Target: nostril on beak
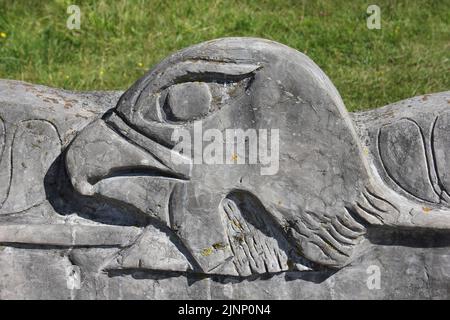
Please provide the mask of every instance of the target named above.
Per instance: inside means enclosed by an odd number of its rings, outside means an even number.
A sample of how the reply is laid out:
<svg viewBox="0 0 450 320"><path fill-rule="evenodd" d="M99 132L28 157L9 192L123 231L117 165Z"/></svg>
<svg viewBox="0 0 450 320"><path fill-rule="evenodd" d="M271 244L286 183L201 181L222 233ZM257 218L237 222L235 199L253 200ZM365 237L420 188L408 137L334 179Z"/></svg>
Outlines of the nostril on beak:
<svg viewBox="0 0 450 320"><path fill-rule="evenodd" d="M165 150L159 145L151 145L156 143L151 140L150 147L141 147L139 142L135 141L138 137L124 134L122 129L120 133L106 124L104 120L97 120L84 129L74 140L69 147L66 156L66 167L73 186L78 192L84 195L92 195L96 194L96 183L103 179L120 175L129 175L162 176L177 179L188 180L190 173L190 166L187 170L185 166L171 166L170 149ZM152 151L152 146L159 153L157 158Z"/></svg>

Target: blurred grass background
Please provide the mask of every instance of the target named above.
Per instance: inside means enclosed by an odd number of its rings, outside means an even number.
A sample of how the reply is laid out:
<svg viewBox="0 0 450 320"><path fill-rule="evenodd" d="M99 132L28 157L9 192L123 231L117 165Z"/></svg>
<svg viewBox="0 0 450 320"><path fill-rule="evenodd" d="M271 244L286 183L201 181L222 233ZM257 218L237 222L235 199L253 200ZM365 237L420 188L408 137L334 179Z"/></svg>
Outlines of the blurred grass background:
<svg viewBox="0 0 450 320"><path fill-rule="evenodd" d="M126 89L152 66L172 52L202 41L225 36L251 36L267 38L286 44L307 54L326 72L340 92L348 109L353 111L376 107L420 94L450 90L450 0L389 1L385 0L356 1L332 0L307 1L297 0L206 0L190 1L186 0L156 1L132 0L99 0L95 1L69 0L40 1L32 0L0 0L0 78L8 78L76 90L89 90ZM366 28L367 6L376 3L381 9L381 30L370 30ZM81 8L81 30L70 30L65 26L68 18L67 7L75 3Z"/></svg>

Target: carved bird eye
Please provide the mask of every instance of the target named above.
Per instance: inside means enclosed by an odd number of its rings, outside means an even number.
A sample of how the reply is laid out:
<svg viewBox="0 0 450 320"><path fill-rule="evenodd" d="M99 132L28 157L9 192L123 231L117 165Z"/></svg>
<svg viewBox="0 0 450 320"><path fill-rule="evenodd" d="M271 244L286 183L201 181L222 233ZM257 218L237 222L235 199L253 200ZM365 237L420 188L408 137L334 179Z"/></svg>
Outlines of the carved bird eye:
<svg viewBox="0 0 450 320"><path fill-rule="evenodd" d="M202 119L219 110L225 105L233 103L246 94L251 78L246 78L239 81L196 82L186 82L172 85L161 92L150 97L148 101L140 100L145 102L141 104L140 111L144 119L157 122L180 123L189 122Z"/></svg>
<svg viewBox="0 0 450 320"><path fill-rule="evenodd" d="M130 92L124 95L123 101L119 103L118 111L126 116L130 122L135 122L140 118L146 121L164 123L180 123L193 121L204 118L244 95L256 72L261 67L258 65L200 61L181 62L165 70L159 77L155 76L153 81L148 83L144 80L145 85L142 89L135 88ZM131 104L134 98L135 104ZM139 116L135 117L137 112Z"/></svg>
<svg viewBox="0 0 450 320"><path fill-rule="evenodd" d="M212 96L208 85L200 82L189 82L175 85L169 88L165 102L163 106L163 110L166 116L166 119L173 121L186 121L200 118L206 116L209 112L212 100Z"/></svg>

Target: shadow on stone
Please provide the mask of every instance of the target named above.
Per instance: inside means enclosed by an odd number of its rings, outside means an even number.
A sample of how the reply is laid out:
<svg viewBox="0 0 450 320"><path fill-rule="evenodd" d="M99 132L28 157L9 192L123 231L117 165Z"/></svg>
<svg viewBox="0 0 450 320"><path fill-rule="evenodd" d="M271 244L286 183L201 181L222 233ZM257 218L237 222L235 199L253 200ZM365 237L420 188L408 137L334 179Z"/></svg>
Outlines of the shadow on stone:
<svg viewBox="0 0 450 320"><path fill-rule="evenodd" d="M71 184L64 165L64 159L65 153L62 153L53 163L50 167L45 176L44 181L45 190L47 199L57 213L64 216L74 214L86 219L105 224L121 226L145 226L148 220L136 210L118 201L110 200L107 201L100 197L91 197L78 194L73 188Z"/></svg>

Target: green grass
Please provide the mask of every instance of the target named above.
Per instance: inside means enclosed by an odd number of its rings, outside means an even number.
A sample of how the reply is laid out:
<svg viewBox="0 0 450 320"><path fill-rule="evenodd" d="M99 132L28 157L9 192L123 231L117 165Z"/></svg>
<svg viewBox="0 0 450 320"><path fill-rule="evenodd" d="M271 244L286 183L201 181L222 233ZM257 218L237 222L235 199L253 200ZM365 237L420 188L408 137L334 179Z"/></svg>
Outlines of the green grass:
<svg viewBox="0 0 450 320"><path fill-rule="evenodd" d="M148 69L170 53L182 48L202 41L225 36L253 36L271 39L291 46L307 54L329 75L341 94L349 110L358 110L375 107L416 95L450 89L450 0L434 1L393 1L381 0L359 1L337 0L331 1L272 0L248 1L184 0L156 1L126 0L70 1L0 0L0 32L6 33L6 37L0 38L0 78L9 78L77 90L126 89ZM81 31L66 29L67 5L77 3L81 9ZM366 28L367 6L376 3L381 9L381 30L370 30Z"/></svg>

